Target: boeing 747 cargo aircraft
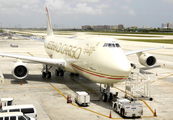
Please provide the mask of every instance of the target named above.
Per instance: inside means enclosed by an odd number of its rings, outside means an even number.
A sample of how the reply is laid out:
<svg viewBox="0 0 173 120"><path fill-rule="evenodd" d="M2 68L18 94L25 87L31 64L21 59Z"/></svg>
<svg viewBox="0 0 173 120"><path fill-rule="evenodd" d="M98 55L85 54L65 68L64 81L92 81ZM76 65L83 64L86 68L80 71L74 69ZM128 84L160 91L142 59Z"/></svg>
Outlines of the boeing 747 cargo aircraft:
<svg viewBox="0 0 173 120"><path fill-rule="evenodd" d="M155 48L151 48L147 49L123 52L117 40L109 37L97 37L89 38L82 40L78 40L73 37L69 38L65 38L54 36L49 14L47 7L46 6L47 20L47 36L45 37L44 43L45 50L50 58L35 57L19 55L7 53L0 53L0 56L15 58L19 61L13 66L12 71L13 76L18 79L24 79L28 74L28 70L26 66L21 60L27 60L36 62L41 63L45 66L42 71L42 77L51 78L51 73L49 70L48 66L55 66L57 67L56 71L56 75L64 76L64 70L72 73L79 74L97 83L104 84L107 86L103 91L103 101L107 101L109 97L112 97L110 91L110 86L116 83L125 81L131 73L131 65L126 56L136 53L139 59L139 62L144 66L150 67L154 66L156 62L156 58L148 53L143 52L146 51L158 49L163 48L163 46ZM28 38L31 39L33 38Z"/></svg>

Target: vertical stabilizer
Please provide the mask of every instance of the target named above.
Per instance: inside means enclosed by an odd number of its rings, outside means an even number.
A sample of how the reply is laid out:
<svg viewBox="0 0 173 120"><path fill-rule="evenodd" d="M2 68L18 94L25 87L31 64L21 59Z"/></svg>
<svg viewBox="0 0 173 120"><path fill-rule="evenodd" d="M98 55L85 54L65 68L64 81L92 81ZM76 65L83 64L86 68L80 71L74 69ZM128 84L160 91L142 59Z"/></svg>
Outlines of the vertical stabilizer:
<svg viewBox="0 0 173 120"><path fill-rule="evenodd" d="M53 35L53 32L51 24L50 16L48 10L47 6L46 8L46 12L47 18L47 35Z"/></svg>

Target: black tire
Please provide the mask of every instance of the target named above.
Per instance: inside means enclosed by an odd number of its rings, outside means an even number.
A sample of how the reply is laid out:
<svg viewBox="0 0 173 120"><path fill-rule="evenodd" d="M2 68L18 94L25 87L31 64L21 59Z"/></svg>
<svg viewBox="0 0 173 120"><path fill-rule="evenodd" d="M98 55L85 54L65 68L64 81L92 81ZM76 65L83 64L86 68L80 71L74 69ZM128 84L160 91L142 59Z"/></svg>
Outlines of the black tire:
<svg viewBox="0 0 173 120"><path fill-rule="evenodd" d="M42 78L45 78L46 77L46 73L44 72L42 72Z"/></svg>
<svg viewBox="0 0 173 120"><path fill-rule="evenodd" d="M107 94L105 92L102 97L103 101L106 102L107 102Z"/></svg>
<svg viewBox="0 0 173 120"><path fill-rule="evenodd" d="M152 99L154 98L149 98L150 101L154 100Z"/></svg>
<svg viewBox="0 0 173 120"><path fill-rule="evenodd" d="M59 73L60 76L64 76L64 71L62 70L60 70Z"/></svg>
<svg viewBox="0 0 173 120"><path fill-rule="evenodd" d="M58 76L59 76L59 70L55 70L55 75Z"/></svg>
<svg viewBox="0 0 173 120"><path fill-rule="evenodd" d="M51 72L48 72L47 74L47 78L51 78Z"/></svg>
<svg viewBox="0 0 173 120"><path fill-rule="evenodd" d="M131 101L134 101L133 97L132 99L131 97Z"/></svg>
<svg viewBox="0 0 173 120"><path fill-rule="evenodd" d="M117 104L114 104L114 108L117 113Z"/></svg>
<svg viewBox="0 0 173 120"><path fill-rule="evenodd" d="M125 117L125 114L124 109L121 109L121 113L120 113L123 118Z"/></svg>
<svg viewBox="0 0 173 120"><path fill-rule="evenodd" d="M74 76L74 73L69 74L72 76Z"/></svg>
<svg viewBox="0 0 173 120"><path fill-rule="evenodd" d="M112 101L113 99L113 94L111 93L110 92L109 101Z"/></svg>

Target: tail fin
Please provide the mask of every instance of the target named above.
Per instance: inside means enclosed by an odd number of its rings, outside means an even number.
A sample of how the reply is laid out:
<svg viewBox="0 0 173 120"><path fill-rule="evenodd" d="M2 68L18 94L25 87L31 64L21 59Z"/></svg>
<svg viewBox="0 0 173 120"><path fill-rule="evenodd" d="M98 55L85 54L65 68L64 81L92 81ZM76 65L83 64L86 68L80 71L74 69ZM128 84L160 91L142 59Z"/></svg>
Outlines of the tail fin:
<svg viewBox="0 0 173 120"><path fill-rule="evenodd" d="M46 8L46 12L47 18L47 35L53 35L53 32L51 24L50 17L47 6Z"/></svg>

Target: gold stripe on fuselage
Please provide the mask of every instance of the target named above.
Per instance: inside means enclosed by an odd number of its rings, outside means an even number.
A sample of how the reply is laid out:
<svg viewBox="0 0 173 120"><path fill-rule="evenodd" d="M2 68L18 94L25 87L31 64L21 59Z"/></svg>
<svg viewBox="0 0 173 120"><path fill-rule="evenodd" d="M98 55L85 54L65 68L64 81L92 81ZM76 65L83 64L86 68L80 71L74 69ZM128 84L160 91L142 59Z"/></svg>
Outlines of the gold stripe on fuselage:
<svg viewBox="0 0 173 120"><path fill-rule="evenodd" d="M116 77L123 78L127 77L128 79L128 76L117 76L109 75L97 72L86 69L71 63L71 65L72 65L86 71L99 75L103 75L104 76L118 78Z"/></svg>

